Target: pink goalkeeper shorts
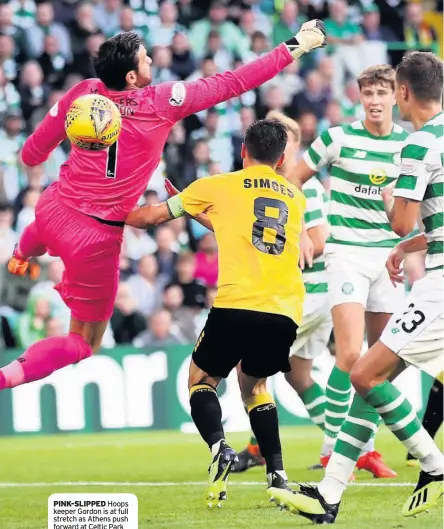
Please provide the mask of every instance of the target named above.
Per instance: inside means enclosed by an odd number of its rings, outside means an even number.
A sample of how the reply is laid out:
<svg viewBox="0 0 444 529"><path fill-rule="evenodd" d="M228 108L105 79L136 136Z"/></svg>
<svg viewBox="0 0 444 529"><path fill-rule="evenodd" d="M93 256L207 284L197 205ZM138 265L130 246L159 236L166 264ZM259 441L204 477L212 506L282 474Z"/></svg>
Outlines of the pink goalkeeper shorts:
<svg viewBox="0 0 444 529"><path fill-rule="evenodd" d="M57 183L50 186L42 195L36 207L36 223L39 237L51 255L60 257L64 261L65 269L61 283L55 287L76 320L87 322L107 321L112 315L119 279L119 258L123 235L123 227L104 224L63 204L57 191Z"/></svg>

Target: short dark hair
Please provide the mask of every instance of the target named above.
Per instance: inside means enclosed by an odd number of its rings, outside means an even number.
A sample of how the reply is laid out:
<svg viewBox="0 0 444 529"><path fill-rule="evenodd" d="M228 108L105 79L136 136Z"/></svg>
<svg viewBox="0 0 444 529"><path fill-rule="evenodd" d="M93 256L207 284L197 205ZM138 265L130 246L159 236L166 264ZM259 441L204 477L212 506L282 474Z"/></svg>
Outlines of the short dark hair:
<svg viewBox="0 0 444 529"><path fill-rule="evenodd" d="M408 85L417 99L424 102L433 101L438 102L442 100L443 82L443 62L431 52L414 51L405 55L396 70L396 75L397 81Z"/></svg>
<svg viewBox="0 0 444 529"><path fill-rule="evenodd" d="M126 86L126 76L131 70L138 71L138 61L137 54L141 45L141 39L135 32L123 32L107 40L100 46L98 51L93 60L93 65L97 76L109 89L120 90L124 90Z"/></svg>
<svg viewBox="0 0 444 529"><path fill-rule="evenodd" d="M249 155L256 161L269 165L274 165L284 153L288 138L287 132L285 126L277 120L273 119L264 119L255 122L249 126L245 134L244 143Z"/></svg>

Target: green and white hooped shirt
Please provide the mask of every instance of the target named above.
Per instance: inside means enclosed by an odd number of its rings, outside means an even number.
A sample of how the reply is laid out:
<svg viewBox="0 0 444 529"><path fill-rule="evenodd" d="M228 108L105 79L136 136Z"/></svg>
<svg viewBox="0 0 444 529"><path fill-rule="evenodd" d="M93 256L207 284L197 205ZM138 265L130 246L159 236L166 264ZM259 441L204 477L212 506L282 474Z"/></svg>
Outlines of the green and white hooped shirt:
<svg viewBox="0 0 444 529"><path fill-rule="evenodd" d="M331 191L328 221L330 226L330 236L326 243L375 248L391 248L399 242L399 237L392 231L386 215L380 189L397 179L399 173L400 154L408 134L405 130L395 124L390 135L385 137L378 137L371 135L360 120L352 123L330 128L322 133L312 144L304 155L304 159L311 170L318 171L324 166L328 166L331 179Z"/></svg>
<svg viewBox="0 0 444 529"><path fill-rule="evenodd" d="M442 112L431 119L419 130L410 135L401 152L401 169L393 195L421 202L420 211L428 246L425 264L427 272L444 268L444 168L444 112Z"/></svg>

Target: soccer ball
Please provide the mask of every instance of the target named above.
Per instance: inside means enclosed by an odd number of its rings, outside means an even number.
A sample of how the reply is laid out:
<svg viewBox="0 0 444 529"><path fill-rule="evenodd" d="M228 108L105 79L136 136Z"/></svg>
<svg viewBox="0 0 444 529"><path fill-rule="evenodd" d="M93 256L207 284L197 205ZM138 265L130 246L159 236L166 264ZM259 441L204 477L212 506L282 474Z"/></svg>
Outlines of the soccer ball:
<svg viewBox="0 0 444 529"><path fill-rule="evenodd" d="M109 99L103 96L94 94L89 94L77 98L71 105L67 113L65 121L65 130L68 137L73 144L82 149L96 151L106 149L116 142L120 134L122 123L120 111L116 105Z"/></svg>

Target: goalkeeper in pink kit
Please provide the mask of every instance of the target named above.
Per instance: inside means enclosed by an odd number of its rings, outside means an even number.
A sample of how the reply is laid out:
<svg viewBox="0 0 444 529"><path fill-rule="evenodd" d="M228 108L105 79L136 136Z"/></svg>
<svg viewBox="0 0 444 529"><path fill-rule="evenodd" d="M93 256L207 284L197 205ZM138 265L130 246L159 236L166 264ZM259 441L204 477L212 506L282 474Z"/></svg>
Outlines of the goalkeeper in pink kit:
<svg viewBox="0 0 444 529"><path fill-rule="evenodd" d="M99 94L107 97L116 103L122 115L122 130L117 143L105 151L84 151L73 145L68 161L61 167L59 181L51 185L42 195L36 207L36 219L24 232L8 265L10 272L21 275L26 272L30 259L48 252L63 259L65 269L62 281L56 288L71 311L71 326L68 336L46 338L30 346L22 356L0 370L0 390L41 379L64 367L89 357L98 350L113 308L119 279L119 258L125 220L130 211L136 206L159 162L167 137L174 123L190 115L251 90L269 80L299 56L326 44L323 23L314 20L304 24L297 36L260 58L236 70L191 82L174 82L151 86L151 60L137 35L133 33L122 33L103 43L94 59L94 65L98 78L84 80L69 90L49 112L35 132L27 139L22 152L22 160L28 167L43 163L55 147L66 138L64 125L66 115L72 102L84 94Z"/></svg>

